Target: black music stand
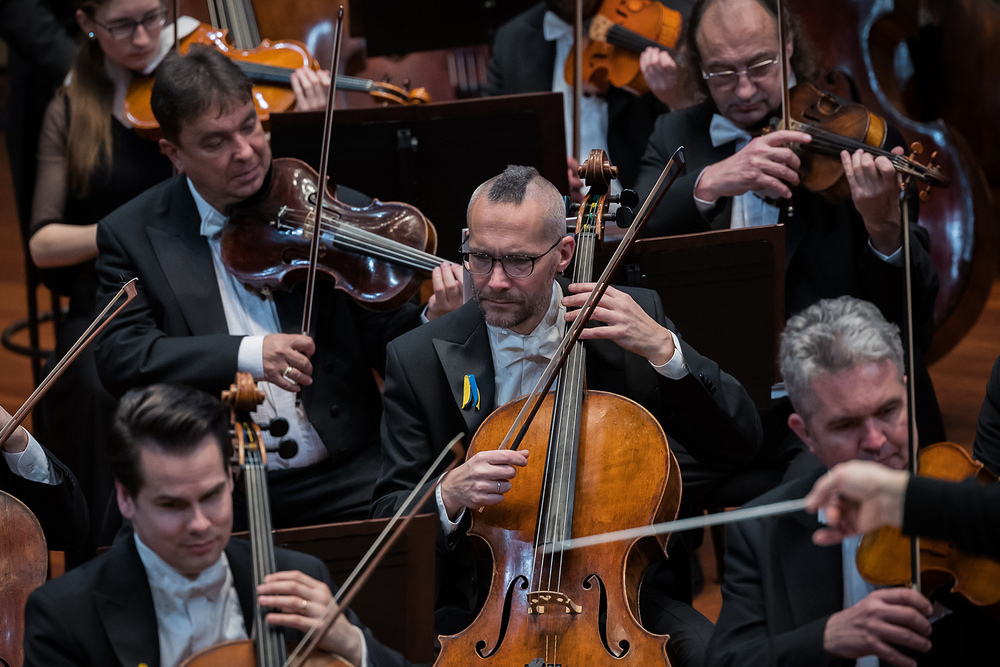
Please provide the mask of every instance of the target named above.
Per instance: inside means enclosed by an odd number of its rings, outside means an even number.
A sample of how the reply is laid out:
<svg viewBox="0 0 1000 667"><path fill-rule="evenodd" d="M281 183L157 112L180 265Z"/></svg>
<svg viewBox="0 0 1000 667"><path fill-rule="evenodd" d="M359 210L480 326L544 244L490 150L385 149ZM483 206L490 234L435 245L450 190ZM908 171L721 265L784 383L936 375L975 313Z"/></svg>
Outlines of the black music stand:
<svg viewBox="0 0 1000 667"><path fill-rule="evenodd" d="M650 288L659 293L667 316L675 323L682 337L700 353L717 362L721 368L740 380L759 410L769 407L772 386L778 377L776 361L779 335L784 325L784 302L785 238L783 224L640 240L634 243L612 283ZM610 244L601 250L595 268L602 271L616 246Z"/></svg>
<svg viewBox="0 0 1000 667"><path fill-rule="evenodd" d="M401 652L413 663L431 663L434 657L435 543L439 519L430 513L414 517L403 534L349 605L381 642ZM343 582L363 556L389 519L376 519L276 530L272 532L275 545L315 556L325 563L335 582ZM246 538L246 532L234 535Z"/></svg>
<svg viewBox="0 0 1000 667"><path fill-rule="evenodd" d="M336 111L329 168L331 181L339 183L385 201L401 201L418 207L434 224L438 233L438 255L457 262L461 231L465 227L467 203L474 189L512 164L533 165L563 193L568 193L562 95L555 93L538 93L442 103ZM322 141L323 112L272 114L270 129L274 157L298 157L317 169Z"/></svg>

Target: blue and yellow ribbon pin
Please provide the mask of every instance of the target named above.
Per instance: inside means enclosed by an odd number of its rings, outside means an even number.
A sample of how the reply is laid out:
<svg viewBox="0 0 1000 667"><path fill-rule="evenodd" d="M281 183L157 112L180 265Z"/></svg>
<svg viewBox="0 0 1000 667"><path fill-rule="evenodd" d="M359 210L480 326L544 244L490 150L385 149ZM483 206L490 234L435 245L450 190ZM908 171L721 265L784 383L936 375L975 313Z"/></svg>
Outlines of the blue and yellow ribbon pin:
<svg viewBox="0 0 1000 667"><path fill-rule="evenodd" d="M480 392L477 385L476 380L474 375L469 374L464 376L463 389L463 400L462 409L465 409L474 404L476 410L480 410Z"/></svg>

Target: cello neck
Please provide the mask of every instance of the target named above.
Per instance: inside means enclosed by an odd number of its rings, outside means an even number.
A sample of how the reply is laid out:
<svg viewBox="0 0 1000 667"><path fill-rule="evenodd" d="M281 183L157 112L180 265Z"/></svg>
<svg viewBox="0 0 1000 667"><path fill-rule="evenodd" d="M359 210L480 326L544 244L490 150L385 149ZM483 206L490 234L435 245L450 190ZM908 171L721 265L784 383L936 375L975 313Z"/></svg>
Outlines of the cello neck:
<svg viewBox="0 0 1000 667"><path fill-rule="evenodd" d="M244 474L248 507L247 513L250 535L255 591L267 575L275 572L276 568L272 534L271 516L266 473L266 463L261 453L263 442L257 437L256 448L247 448L244 469ZM255 603L254 614L255 641L259 667L280 667L286 660L286 645L281 630L268 624L265 619L267 612Z"/></svg>
<svg viewBox="0 0 1000 667"><path fill-rule="evenodd" d="M208 4L212 25L228 30L237 48L245 50L253 49L260 45L261 40L251 0L209 0Z"/></svg>

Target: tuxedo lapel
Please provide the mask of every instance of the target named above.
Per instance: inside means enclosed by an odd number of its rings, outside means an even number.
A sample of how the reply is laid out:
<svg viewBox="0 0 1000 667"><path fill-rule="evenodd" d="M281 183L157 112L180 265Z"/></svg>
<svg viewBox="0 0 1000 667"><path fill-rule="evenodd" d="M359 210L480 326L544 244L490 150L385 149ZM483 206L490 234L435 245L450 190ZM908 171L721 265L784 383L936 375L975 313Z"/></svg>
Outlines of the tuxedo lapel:
<svg viewBox="0 0 1000 667"><path fill-rule="evenodd" d="M777 549L783 571L789 573L788 581L804 585L808 581L809 595L803 595L801 586L789 585L789 607L794 625L799 626L843 608L843 577L841 551L840 547L821 547L812 543L811 536L821 526L814 515L803 512L789 514L782 522L783 530ZM811 475L799 483L796 491L790 491L789 497L802 497L811 489L818 475Z"/></svg>
<svg viewBox="0 0 1000 667"><path fill-rule="evenodd" d="M250 553L250 545L246 540L231 538L225 550L233 578L234 586L238 596L247 635L252 636L255 599Z"/></svg>
<svg viewBox="0 0 1000 667"><path fill-rule="evenodd" d="M185 179L178 177L165 206L160 212L159 220L147 227L146 231L152 247L191 333L195 336L229 332L219 291L210 249L207 241L200 234L199 216Z"/></svg>
<svg viewBox="0 0 1000 667"><path fill-rule="evenodd" d="M471 301L461 312L462 321L456 322L455 331L469 331L468 337L455 336L460 340L433 339L433 344L449 385L452 395L452 399L460 410L471 435L495 407L495 375L486 324L478 310L478 306ZM470 406L463 409L465 375L473 375L480 393L480 407Z"/></svg>
<svg viewBox="0 0 1000 667"><path fill-rule="evenodd" d="M518 56L519 63L516 70L519 76L523 77L519 88L527 92L547 92L552 90L553 76L556 51L556 43L545 39L543 26L545 7L536 8L534 16L528 21L529 35L524 41L527 47L519 51Z"/></svg>
<svg viewBox="0 0 1000 667"><path fill-rule="evenodd" d="M160 667L160 657L157 625L151 590L133 538L131 533L121 536L109 553L109 561L96 585L94 594L97 611L109 640L120 663L127 667L143 664L153 667Z"/></svg>

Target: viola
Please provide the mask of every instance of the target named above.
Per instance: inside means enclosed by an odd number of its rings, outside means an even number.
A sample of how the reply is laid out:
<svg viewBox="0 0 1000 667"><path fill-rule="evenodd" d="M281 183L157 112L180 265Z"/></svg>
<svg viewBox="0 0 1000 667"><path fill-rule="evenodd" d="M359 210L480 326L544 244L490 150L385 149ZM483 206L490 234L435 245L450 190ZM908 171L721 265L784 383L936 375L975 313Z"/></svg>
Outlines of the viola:
<svg viewBox="0 0 1000 667"><path fill-rule="evenodd" d="M261 41L259 46L249 49L240 49L231 45L227 30L216 28L201 22L196 29L179 42L179 53L186 53L194 45L199 44L214 48L228 57L243 70L254 83L253 100L261 121L266 123L271 113L287 112L295 104L295 96L290 84L292 72L302 67L319 69L319 65L310 55L305 45L295 40ZM152 113L150 99L154 76L135 77L131 83L123 105L124 115L140 135L156 139L159 135L159 125ZM407 90L391 84L353 77L339 76L338 87L345 90L368 93L371 97L384 104L418 104L430 102L430 97L423 88Z"/></svg>
<svg viewBox="0 0 1000 667"><path fill-rule="evenodd" d="M920 538L920 573L921 587L926 595L943 588L947 588L994 616L1000 615L1000 563L986 556L966 554L945 541ZM867 581L878 586L910 585L914 580L908 556L912 539L903 535L897 527L884 527L865 534L857 554L858 571ZM946 442L927 446L920 454L919 473L930 477L955 481L973 478L982 483L997 483L996 478L986 471L982 463L973 460L966 450L954 443Z"/></svg>
<svg viewBox="0 0 1000 667"><path fill-rule="evenodd" d="M583 50L582 78L602 92L606 92L609 85L630 90L640 95L650 91L639 69L639 55L649 46L669 51L676 59L680 56L675 50L682 26L682 14L654 0L604 0L591 21L588 35L591 41ZM565 65L565 79L568 84L573 85L574 73L572 52Z"/></svg>
<svg viewBox="0 0 1000 667"><path fill-rule="evenodd" d="M667 636L650 634L638 623L635 606L642 572L653 560L665 558L666 537L636 539L596 549L549 550L574 535L591 535L676 517L680 500L680 474L662 429L653 415L632 401L610 393L585 390L585 347L573 344L606 287L611 271L606 271L531 395L499 407L480 427L470 444L469 456L491 447L530 447L532 463L518 473L503 501L473 514L469 535L486 541L493 558L490 594L475 622L460 634L440 638L441 652L435 665L467 665L485 658L502 665L534 665L667 664ZM607 177L617 175L602 151L594 150L581 170L591 188L577 218L577 251L573 282L590 282L594 247L601 235L605 207L610 200ZM547 393L561 364L560 381L554 394ZM626 237L630 241L641 221L637 220Z"/></svg>
<svg viewBox="0 0 1000 667"><path fill-rule="evenodd" d="M263 583L266 576L276 571L267 480L267 452L264 447L260 428L249 415L266 397L257 387L249 373L237 373L235 381L228 390L222 392L222 400L231 406L234 454L243 474L248 502L248 517L254 578L254 590ZM287 652L282 629L270 626L265 619L267 611L254 601L253 639L228 641L199 651L183 662L181 667L279 667L285 664ZM308 664L314 667L328 666L351 667L350 663L336 656L313 654Z"/></svg>
<svg viewBox="0 0 1000 667"><path fill-rule="evenodd" d="M315 213L318 176L308 164L293 158L274 159L269 185L265 184L263 197L234 206L221 236L222 259L228 270L242 283L260 291L286 288L304 278L308 270L310 240L318 226L321 242L319 265L320 275L329 279L364 306L376 310L397 308L414 295L423 279L444 260L434 255L437 239L435 228L419 210L404 203L375 201L359 209L337 201L334 191L327 188L327 202L317 226Z"/></svg>

